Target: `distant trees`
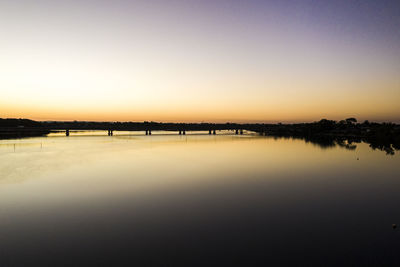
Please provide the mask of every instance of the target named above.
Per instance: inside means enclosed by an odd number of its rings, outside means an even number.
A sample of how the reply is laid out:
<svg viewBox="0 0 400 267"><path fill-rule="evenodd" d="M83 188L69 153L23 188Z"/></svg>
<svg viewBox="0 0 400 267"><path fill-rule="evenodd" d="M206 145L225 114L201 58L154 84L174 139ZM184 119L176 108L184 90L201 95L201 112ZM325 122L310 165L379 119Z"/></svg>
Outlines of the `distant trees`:
<svg viewBox="0 0 400 267"><path fill-rule="evenodd" d="M345 120L347 124L350 124L357 123L357 119L352 117L350 118L348 118Z"/></svg>
<svg viewBox="0 0 400 267"><path fill-rule="evenodd" d="M335 128L336 123L337 122L333 120L321 119L317 124L319 129L324 131L327 130L331 130Z"/></svg>
<svg viewBox="0 0 400 267"><path fill-rule="evenodd" d="M40 122L35 121L27 119L12 119L14 118L4 119L0 118L0 127L38 127L42 126Z"/></svg>

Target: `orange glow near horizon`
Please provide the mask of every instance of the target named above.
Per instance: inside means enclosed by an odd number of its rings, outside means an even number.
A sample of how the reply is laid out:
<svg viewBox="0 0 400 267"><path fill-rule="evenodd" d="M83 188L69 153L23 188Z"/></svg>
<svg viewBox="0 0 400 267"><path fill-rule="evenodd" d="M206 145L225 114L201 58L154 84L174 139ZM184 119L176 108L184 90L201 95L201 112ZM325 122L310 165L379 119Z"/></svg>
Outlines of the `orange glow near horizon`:
<svg viewBox="0 0 400 267"><path fill-rule="evenodd" d="M122 107L118 109L111 106L105 106L101 108L81 107L72 106L68 108L47 107L30 105L12 105L2 104L0 110L1 117L10 118L27 118L37 120L51 120L70 121L74 120L89 121L148 121L171 122L306 122L315 121L324 118L339 120L349 117L355 117L359 120L382 121L388 121L399 122L398 112L395 98L391 103L374 101L373 107L362 98L354 98L341 101L340 106L348 105L351 108L343 109L336 108L338 102L330 103L317 101L313 104L298 104L298 105L282 103L269 103L262 107L264 105L247 105L243 103L234 103L232 102L214 106L206 103L202 106L197 106L181 105L173 109L167 106L155 106L139 108L126 108ZM353 105L353 101L361 103L358 105Z"/></svg>

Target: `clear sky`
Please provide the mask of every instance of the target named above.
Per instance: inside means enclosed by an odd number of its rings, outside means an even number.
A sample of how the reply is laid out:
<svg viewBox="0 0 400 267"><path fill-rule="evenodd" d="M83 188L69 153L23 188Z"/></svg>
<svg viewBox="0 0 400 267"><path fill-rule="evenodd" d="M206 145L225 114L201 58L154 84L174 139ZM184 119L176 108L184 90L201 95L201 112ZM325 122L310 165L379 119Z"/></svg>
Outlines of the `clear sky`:
<svg viewBox="0 0 400 267"><path fill-rule="evenodd" d="M334 0L330 1L312 0L229 0L140 0L134 1L70 0L66 1L48 0L0 0L0 117L21 117L41 120L156 121L234 121L289 122L318 120L322 118L341 119L349 116L378 121L400 121L400 0Z"/></svg>

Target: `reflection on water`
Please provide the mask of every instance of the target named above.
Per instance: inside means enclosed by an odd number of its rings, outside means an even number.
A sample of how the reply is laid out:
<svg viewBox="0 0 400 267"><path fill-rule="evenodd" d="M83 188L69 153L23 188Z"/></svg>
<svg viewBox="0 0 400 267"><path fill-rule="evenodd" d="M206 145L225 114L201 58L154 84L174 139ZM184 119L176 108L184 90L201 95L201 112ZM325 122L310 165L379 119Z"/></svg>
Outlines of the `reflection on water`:
<svg viewBox="0 0 400 267"><path fill-rule="evenodd" d="M274 136L275 139L281 138L286 139L293 139L304 140L305 142L309 142L318 146L325 149L332 148L338 146L350 150L354 150L357 148L357 144L364 142L364 139L355 137L351 138L345 137L324 135L322 136L300 137L296 136L289 137L287 136ZM387 155L394 155L396 150L399 150L399 147L395 145L389 140L382 139L384 140L369 140L368 144L371 149L377 150L385 151Z"/></svg>
<svg viewBox="0 0 400 267"><path fill-rule="evenodd" d="M55 133L48 137L0 141L0 266L53 265L104 265L177 266L234 265L249 266L259 264L321 264L325 265L362 264L399 265L400 231L391 229L393 223L400 223L398 208L400 202L399 185L400 158L397 154L389 156L362 143L335 141L331 146L294 139L279 139L249 135L238 136L227 133L209 137L208 133L182 136L162 133L145 136L141 133L120 132L110 138L102 132L79 132L67 137L62 133Z"/></svg>

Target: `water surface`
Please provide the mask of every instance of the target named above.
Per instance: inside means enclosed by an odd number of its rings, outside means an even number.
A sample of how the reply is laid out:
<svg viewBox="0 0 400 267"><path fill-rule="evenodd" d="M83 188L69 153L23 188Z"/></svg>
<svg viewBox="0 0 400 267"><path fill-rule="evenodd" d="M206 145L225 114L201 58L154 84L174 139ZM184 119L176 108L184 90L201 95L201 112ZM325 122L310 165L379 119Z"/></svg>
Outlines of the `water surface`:
<svg viewBox="0 0 400 267"><path fill-rule="evenodd" d="M0 140L0 266L48 265L59 266L93 265L186 266L238 265L245 266L272 264L277 265L297 264L340 265L399 265L400 231L391 229L393 223L400 224L400 171L400 159L398 154L389 156L362 143L355 149L346 149L340 146L325 148L301 140L281 139L251 135L233 135L227 132L215 136L206 134L188 134L184 136L166 133L157 133L147 137L140 133L118 133L110 137L101 132L75 132L66 138L62 132L43 137L14 140Z"/></svg>

